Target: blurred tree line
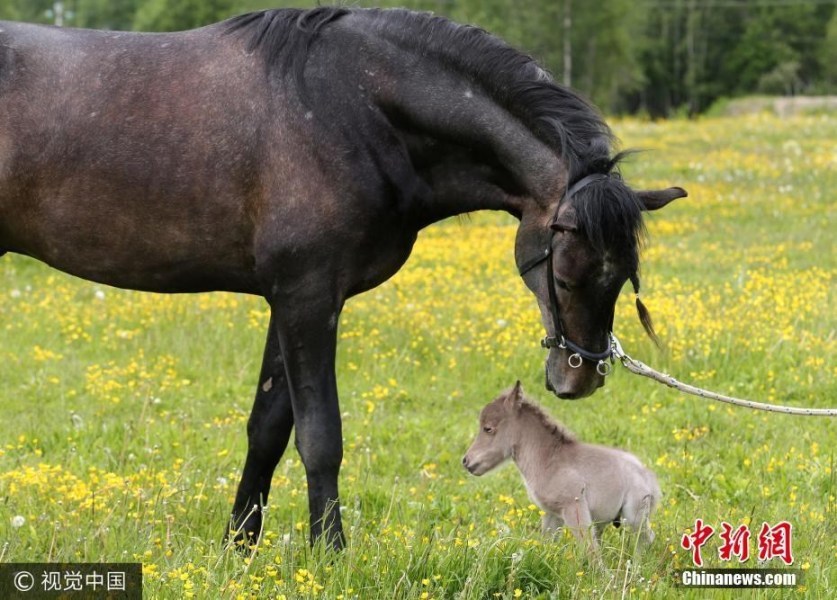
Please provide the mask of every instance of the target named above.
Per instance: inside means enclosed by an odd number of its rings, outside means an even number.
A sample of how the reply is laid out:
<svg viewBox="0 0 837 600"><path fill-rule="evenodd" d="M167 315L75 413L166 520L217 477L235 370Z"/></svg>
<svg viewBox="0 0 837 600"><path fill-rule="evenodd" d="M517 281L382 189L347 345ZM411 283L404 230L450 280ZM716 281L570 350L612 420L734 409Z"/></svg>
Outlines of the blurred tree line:
<svg viewBox="0 0 837 600"><path fill-rule="evenodd" d="M719 98L758 93L791 95L837 93L837 0L386 0L370 1L342 2L351 6L396 6L429 11L483 27L532 54L560 80L582 91L607 112L644 112L656 117L678 113L698 114ZM164 31L193 28L251 10L287 6L315 6L318 2L275 0L0 0L0 18L95 28Z"/></svg>

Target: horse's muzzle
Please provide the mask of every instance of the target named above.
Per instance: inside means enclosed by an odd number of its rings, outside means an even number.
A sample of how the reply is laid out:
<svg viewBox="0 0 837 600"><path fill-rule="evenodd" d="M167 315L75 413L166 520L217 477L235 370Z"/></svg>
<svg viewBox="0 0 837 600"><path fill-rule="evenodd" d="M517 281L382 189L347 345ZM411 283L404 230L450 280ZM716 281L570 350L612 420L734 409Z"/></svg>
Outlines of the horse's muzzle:
<svg viewBox="0 0 837 600"><path fill-rule="evenodd" d="M604 386L605 381L605 377L598 373L592 368L588 372L584 367L560 374L555 378L550 377L550 369L548 363L545 370L545 385L546 389L553 393L559 398L569 400L574 400L584 398L591 395L599 388ZM557 383L554 379L558 379Z"/></svg>

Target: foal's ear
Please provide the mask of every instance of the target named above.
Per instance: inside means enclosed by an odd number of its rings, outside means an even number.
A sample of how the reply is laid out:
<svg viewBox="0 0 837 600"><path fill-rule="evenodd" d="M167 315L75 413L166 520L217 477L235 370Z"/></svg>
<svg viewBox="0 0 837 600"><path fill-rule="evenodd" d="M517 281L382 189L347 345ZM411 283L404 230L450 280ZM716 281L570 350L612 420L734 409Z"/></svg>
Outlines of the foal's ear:
<svg viewBox="0 0 837 600"><path fill-rule="evenodd" d="M672 187L662 190L647 190L637 191L636 193L642 204L644 210L656 210L662 208L672 201L676 199L689 196L683 188L677 187Z"/></svg>
<svg viewBox="0 0 837 600"><path fill-rule="evenodd" d="M518 379L507 396L505 402L506 406L512 409L517 409L520 407L522 400L522 388L521 383Z"/></svg>

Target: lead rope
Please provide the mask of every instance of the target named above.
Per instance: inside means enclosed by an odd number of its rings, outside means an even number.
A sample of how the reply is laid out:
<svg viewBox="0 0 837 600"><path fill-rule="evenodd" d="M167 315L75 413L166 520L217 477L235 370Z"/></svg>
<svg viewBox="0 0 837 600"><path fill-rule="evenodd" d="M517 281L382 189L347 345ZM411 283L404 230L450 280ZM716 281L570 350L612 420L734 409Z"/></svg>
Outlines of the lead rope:
<svg viewBox="0 0 837 600"><path fill-rule="evenodd" d="M613 356L619 359L624 367L633 373L649 378L685 393L722 402L757 410L795 415L837 417L837 409L822 408L802 408L768 404L731 397L699 388L679 381L673 377L655 370L647 365L627 355L624 351L615 335L611 334Z"/></svg>

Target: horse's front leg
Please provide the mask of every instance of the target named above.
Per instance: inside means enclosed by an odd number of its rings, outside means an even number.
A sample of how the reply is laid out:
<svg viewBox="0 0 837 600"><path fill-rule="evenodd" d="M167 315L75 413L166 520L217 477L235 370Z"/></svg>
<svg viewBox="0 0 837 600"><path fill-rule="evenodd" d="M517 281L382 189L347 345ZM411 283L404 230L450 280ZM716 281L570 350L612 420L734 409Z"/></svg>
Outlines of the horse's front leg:
<svg viewBox="0 0 837 600"><path fill-rule="evenodd" d="M261 533L263 520L262 511L266 504L275 467L286 449L293 423L292 405L277 330L271 317L254 405L247 425L248 441L248 452L232 513L230 527L236 542L257 542Z"/></svg>
<svg viewBox="0 0 837 600"><path fill-rule="evenodd" d="M332 293L323 289L300 292L298 288L290 295L277 294L272 302L275 325L282 350L293 412L295 431L295 443L306 471L308 488L310 519L310 534L312 544L324 535L327 544L336 549L342 548L345 542L339 509L338 476L343 454L341 417L338 402L335 368L337 321L343 303Z"/></svg>

